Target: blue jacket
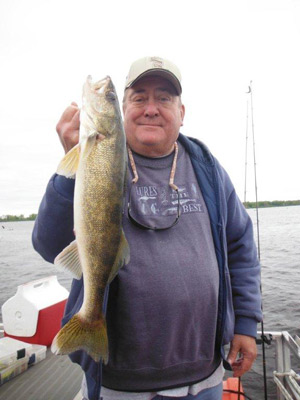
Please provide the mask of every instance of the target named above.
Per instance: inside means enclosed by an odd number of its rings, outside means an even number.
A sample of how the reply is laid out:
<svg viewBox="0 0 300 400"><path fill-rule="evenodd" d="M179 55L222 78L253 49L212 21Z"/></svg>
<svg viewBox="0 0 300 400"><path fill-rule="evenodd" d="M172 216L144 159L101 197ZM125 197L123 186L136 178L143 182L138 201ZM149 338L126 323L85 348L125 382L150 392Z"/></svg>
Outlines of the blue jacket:
<svg viewBox="0 0 300 400"><path fill-rule="evenodd" d="M227 174L204 144L195 139L180 134L178 139L190 155L192 164L209 213L216 254L219 268L220 283L216 349L219 351L224 360L225 367L229 367L225 360L223 346L231 341L235 333L256 337L257 323L262 320L260 288L260 266L258 261L251 220L239 199ZM49 182L46 193L41 203L33 232L33 246L48 262L53 262L55 257L74 239L73 228L73 203L74 181L54 175ZM86 375L89 396L89 400L98 400L101 387L101 363L97 363L83 351L76 351L70 355L72 361L80 364ZM62 324L66 323L81 307L83 300L83 279L73 281ZM107 288L104 309L105 313L108 294Z"/></svg>

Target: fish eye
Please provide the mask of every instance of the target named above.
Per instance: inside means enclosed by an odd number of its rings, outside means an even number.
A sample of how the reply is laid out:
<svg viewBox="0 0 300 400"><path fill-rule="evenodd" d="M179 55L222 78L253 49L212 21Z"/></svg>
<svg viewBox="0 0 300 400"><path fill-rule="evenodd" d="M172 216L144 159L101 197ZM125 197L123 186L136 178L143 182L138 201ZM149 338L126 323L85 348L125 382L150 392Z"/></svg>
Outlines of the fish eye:
<svg viewBox="0 0 300 400"><path fill-rule="evenodd" d="M106 94L106 98L110 101L112 101L116 100L116 96L114 92L110 91Z"/></svg>

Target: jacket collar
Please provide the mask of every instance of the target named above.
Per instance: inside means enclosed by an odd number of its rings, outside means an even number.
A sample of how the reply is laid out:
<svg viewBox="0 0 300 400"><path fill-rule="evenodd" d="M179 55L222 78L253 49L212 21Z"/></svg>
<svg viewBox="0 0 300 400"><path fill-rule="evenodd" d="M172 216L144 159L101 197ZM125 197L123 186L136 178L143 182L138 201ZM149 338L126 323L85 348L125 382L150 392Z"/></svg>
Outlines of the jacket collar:
<svg viewBox="0 0 300 400"><path fill-rule="evenodd" d="M208 148L205 144L197 139L183 135L183 134L179 133L178 141L181 143L188 152L192 158L196 159L197 161L201 162L210 166L214 166L215 164L215 160Z"/></svg>

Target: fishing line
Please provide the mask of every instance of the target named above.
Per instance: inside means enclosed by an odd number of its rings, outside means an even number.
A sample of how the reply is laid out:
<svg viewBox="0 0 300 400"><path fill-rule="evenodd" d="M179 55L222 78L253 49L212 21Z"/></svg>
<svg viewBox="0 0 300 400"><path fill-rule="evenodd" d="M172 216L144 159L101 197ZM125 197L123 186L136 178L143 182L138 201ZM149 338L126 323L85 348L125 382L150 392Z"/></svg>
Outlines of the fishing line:
<svg viewBox="0 0 300 400"><path fill-rule="evenodd" d="M247 98L246 116L246 132L245 151L245 167L244 186L244 204L246 203L247 191L247 175L248 157L248 117L249 111L248 113L249 107L249 103Z"/></svg>
<svg viewBox="0 0 300 400"><path fill-rule="evenodd" d="M255 192L256 214L257 241L258 258L260 262L261 259L260 244L259 222L258 207L258 190L257 179L256 156L255 140L254 127L254 123L253 102L253 98L252 81L250 81L249 89L248 93L250 94L251 114L252 141L253 148L252 153L253 151L254 175ZM264 392L264 396L265 400L269 399L268 398L267 389L267 383L266 362L265 347L266 337L264 333L264 323L262 319L261 324L261 337L263 365ZM247 118L246 139L246 143L248 140L248 102L247 104ZM262 283L260 283L260 291L262 296ZM244 192L246 195L246 187ZM246 145L246 151L247 149L247 143ZM245 187L246 185L246 180L245 182ZM262 308L263 311L263 305Z"/></svg>

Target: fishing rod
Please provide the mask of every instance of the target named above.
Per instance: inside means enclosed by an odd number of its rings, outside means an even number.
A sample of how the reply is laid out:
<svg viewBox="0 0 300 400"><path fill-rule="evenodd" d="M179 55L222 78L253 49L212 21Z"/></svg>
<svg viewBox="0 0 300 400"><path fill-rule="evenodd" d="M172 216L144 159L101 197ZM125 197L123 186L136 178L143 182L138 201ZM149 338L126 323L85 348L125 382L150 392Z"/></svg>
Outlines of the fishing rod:
<svg viewBox="0 0 300 400"><path fill-rule="evenodd" d="M261 260L260 243L259 219L258 208L258 195L257 174L256 153L255 142L254 123L253 102L253 98L252 81L251 79L247 94L250 94L251 116L252 143L252 148L254 168L254 182L255 190L256 218L257 240L258 259ZM264 333L264 323L262 319L261 324L261 340L262 348L263 368L264 390L264 396L265 400L269 399L268 398L267 387L266 359L265 350L265 343L271 342L266 337ZM245 181L244 200L246 203L246 195L247 173L247 166L248 128L248 111L249 107L247 102L247 111L246 142L246 150L245 173ZM260 290L262 294L262 284L260 284Z"/></svg>
<svg viewBox="0 0 300 400"><path fill-rule="evenodd" d="M251 79L247 94L250 94L250 103L251 121L252 143L252 149L254 169L255 202L256 214L257 242L258 260L261 261L260 242L259 222L258 205L258 193L257 174L256 151L255 144L254 123L253 102L253 98L252 81ZM261 340L256 342L262 345L263 370L264 392L264 399L268 400L267 383L266 363L265 344L270 344L272 339L267 338L264 332L264 323L265 322L261 321ZM246 119L246 132L245 155L245 170L244 193L244 204L246 204L247 198L247 180L248 158L248 143L249 111L249 102L247 98ZM240 400L242 395L247 399L252 400L241 391L241 377L239 377L238 386L238 390L224 390L224 392L233 393L238 394L238 400ZM260 284L260 291L262 295L262 284Z"/></svg>
<svg viewBox="0 0 300 400"><path fill-rule="evenodd" d="M249 102L247 98L246 116L246 131L245 150L245 166L244 185L244 204L246 203L247 193L247 176L248 158L248 118ZM249 85L249 89L250 91L250 87ZM249 93L248 91L247 93Z"/></svg>
<svg viewBox="0 0 300 400"><path fill-rule="evenodd" d="M255 194L256 209L256 213L257 231L257 238L258 256L259 262L260 260L260 244L259 225L258 204L258 194L257 181L256 152L255 143L254 126L253 105L252 85L252 81L250 81L249 92L250 90L251 108L251 114L252 134L253 153L254 173Z"/></svg>

